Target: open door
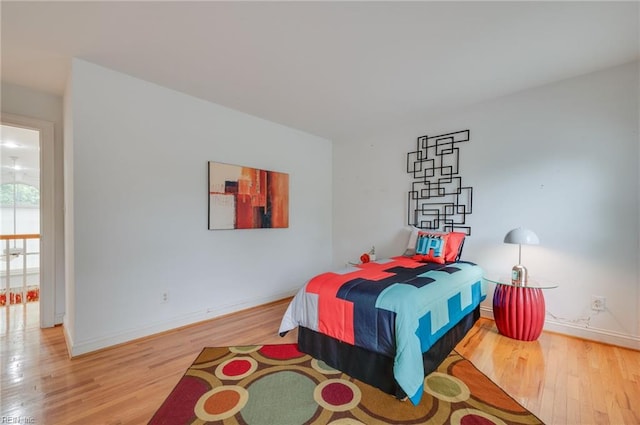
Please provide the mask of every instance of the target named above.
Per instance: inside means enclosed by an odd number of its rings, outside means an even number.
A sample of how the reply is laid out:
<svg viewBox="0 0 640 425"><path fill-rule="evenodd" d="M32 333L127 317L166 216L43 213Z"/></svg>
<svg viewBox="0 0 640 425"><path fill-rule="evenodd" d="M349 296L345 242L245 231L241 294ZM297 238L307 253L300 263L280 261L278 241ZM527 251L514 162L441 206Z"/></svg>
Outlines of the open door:
<svg viewBox="0 0 640 425"><path fill-rule="evenodd" d="M37 320L33 316L38 314L40 327L50 327L55 325L55 275L53 186L53 123L24 117L2 114L0 137L0 163L2 170L0 181L0 210L1 214L0 229L0 251L2 263L0 267L0 308L6 308L6 318L10 318L9 309L22 307L22 312L31 316L22 318L27 324Z"/></svg>

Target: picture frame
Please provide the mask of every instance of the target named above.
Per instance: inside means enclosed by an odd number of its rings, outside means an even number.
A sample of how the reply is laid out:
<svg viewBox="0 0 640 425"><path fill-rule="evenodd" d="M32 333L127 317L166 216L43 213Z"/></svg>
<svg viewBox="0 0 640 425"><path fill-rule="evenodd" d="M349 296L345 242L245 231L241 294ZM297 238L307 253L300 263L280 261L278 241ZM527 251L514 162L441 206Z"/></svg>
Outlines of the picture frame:
<svg viewBox="0 0 640 425"><path fill-rule="evenodd" d="M254 229L267 228L289 228L289 175L285 173L212 161L208 161L208 185L209 189L208 230Z"/></svg>

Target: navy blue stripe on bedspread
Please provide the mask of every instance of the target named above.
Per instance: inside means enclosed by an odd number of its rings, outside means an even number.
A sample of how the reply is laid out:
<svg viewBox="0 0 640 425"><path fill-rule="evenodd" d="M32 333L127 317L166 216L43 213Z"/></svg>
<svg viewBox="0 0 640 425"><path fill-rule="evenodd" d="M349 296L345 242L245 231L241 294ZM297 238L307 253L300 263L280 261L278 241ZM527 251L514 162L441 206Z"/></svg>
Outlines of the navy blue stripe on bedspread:
<svg viewBox="0 0 640 425"><path fill-rule="evenodd" d="M396 312L383 309L377 309L375 305L380 293L390 286L396 284L410 285L419 288L434 282L433 278L422 276L426 272L437 270L452 274L461 269L454 264L425 263L422 267L410 268L399 266L389 268L385 271L394 275L377 281L360 278L356 278L345 283L339 290L336 297L353 302L354 308L354 329L355 345L366 348L391 357L395 356L395 320ZM425 331L431 332L431 322L429 321Z"/></svg>

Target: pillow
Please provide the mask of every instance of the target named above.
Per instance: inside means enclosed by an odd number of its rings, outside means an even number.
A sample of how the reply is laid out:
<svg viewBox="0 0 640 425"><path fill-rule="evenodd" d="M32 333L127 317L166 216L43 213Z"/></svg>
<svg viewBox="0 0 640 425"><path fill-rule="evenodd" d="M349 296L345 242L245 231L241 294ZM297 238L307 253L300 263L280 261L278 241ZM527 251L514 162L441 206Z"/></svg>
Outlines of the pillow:
<svg viewBox="0 0 640 425"><path fill-rule="evenodd" d="M464 232L447 232L449 236L445 252L445 262L455 262L460 260L466 235ZM409 238L407 248L403 254L404 256L413 257L416 253L416 246L419 233L428 233L440 235L446 233L434 232L429 232L411 225L410 229L411 231Z"/></svg>
<svg viewBox="0 0 640 425"><path fill-rule="evenodd" d="M462 232L448 232L448 238L447 245L445 255L445 262L455 262L460 259L466 234Z"/></svg>
<svg viewBox="0 0 640 425"><path fill-rule="evenodd" d="M411 226L411 232L408 243L407 248L404 253L403 255L406 256L413 256L415 253L415 251L418 235L422 230L414 226Z"/></svg>
<svg viewBox="0 0 640 425"><path fill-rule="evenodd" d="M449 235L447 234L430 233L424 232L418 232L417 242L415 248L416 253L412 258L417 261L428 262L432 262L440 264L445 264L445 256Z"/></svg>

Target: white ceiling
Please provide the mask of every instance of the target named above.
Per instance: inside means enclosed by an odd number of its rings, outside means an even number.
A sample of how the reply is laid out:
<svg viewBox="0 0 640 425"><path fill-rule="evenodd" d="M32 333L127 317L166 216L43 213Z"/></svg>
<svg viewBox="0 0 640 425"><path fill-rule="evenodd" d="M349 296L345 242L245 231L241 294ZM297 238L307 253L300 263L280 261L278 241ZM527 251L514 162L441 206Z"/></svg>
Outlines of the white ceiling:
<svg viewBox="0 0 640 425"><path fill-rule="evenodd" d="M423 119L436 112L473 103L639 59L639 2L206 2L1 2L2 81L62 95L71 57L78 57L167 87L279 123L340 142L375 133L387 127Z"/></svg>

